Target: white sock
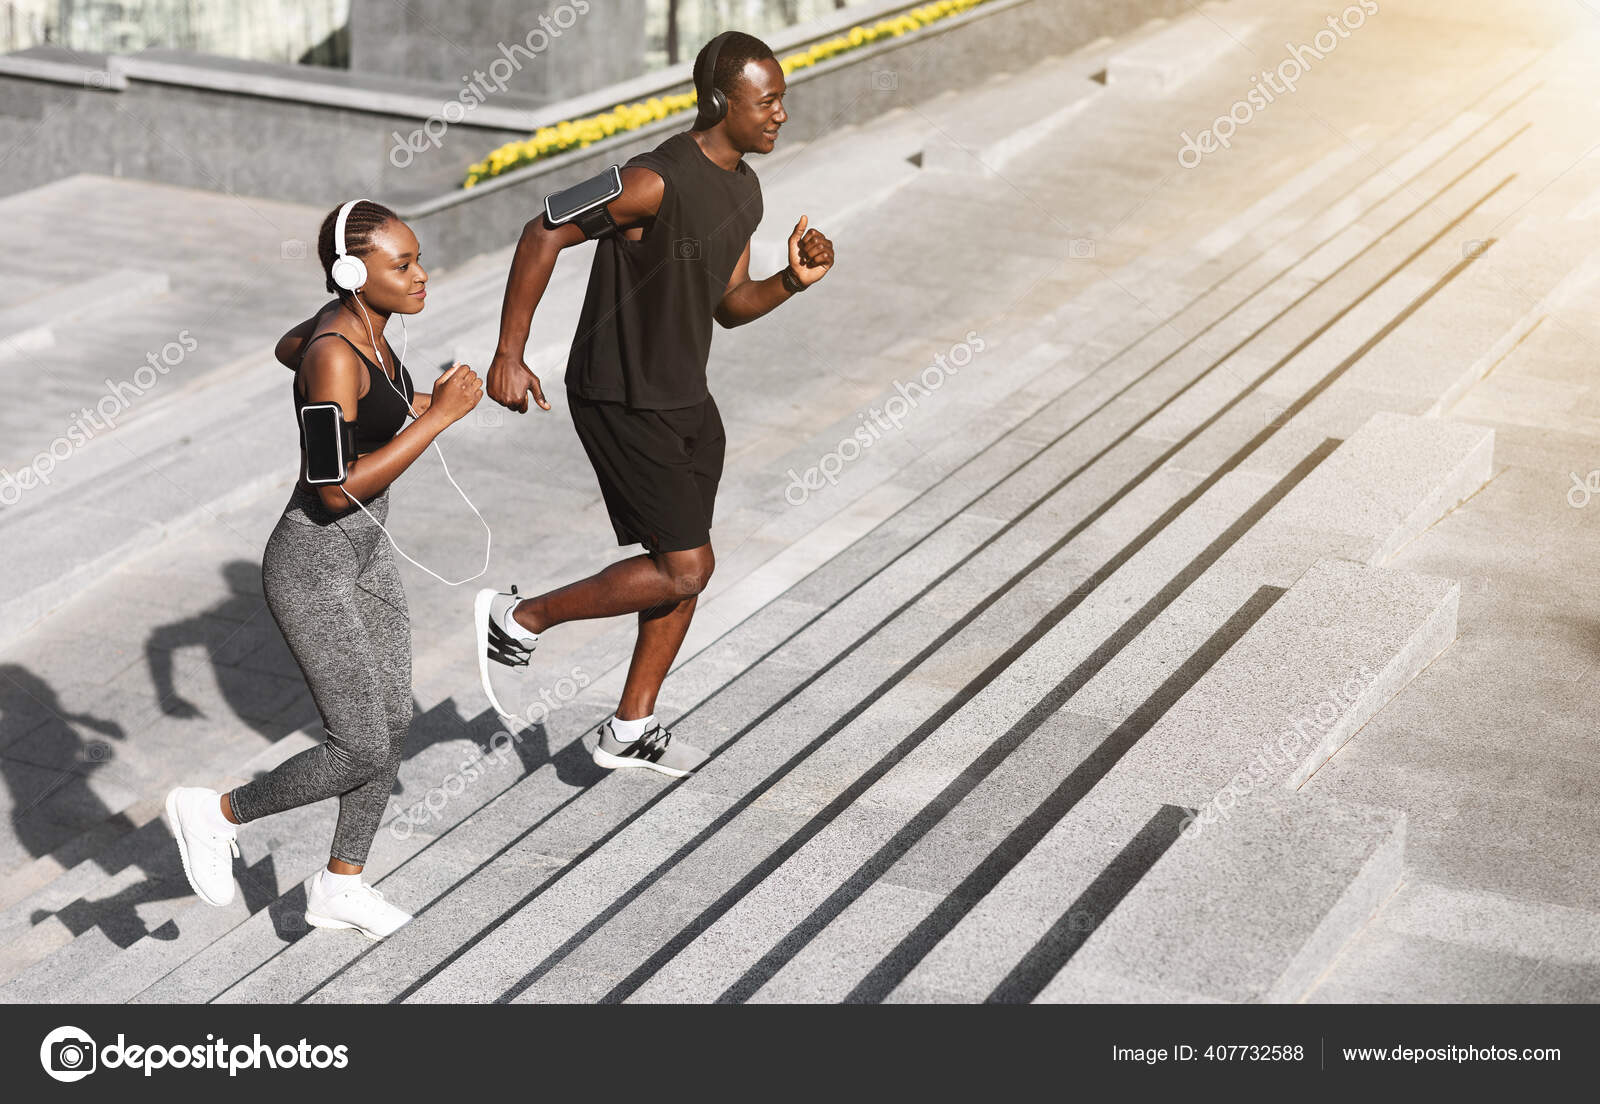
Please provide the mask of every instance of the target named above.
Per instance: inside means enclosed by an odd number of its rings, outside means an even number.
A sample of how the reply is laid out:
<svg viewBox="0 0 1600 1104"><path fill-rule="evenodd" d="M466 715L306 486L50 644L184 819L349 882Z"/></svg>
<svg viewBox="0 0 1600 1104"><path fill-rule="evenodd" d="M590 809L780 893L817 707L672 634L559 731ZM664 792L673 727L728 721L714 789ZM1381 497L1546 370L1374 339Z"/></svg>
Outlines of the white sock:
<svg viewBox="0 0 1600 1104"><path fill-rule="evenodd" d="M532 644L538 640L539 634L531 632L515 621L512 615L521 602L528 599L520 599L507 606L500 620L500 626L511 637L526 645Z"/></svg>
<svg viewBox="0 0 1600 1104"><path fill-rule="evenodd" d="M216 834L226 836L236 834L238 826L228 819L222 812L220 802L221 795L217 795L216 800L209 800L204 801L206 825L209 830Z"/></svg>
<svg viewBox="0 0 1600 1104"><path fill-rule="evenodd" d="M623 743L631 742L639 738L654 721L654 713L642 718L629 720L624 720L613 714L611 724L614 738Z"/></svg>
<svg viewBox="0 0 1600 1104"><path fill-rule="evenodd" d="M320 888L329 895L336 895L349 889L355 888L360 882L361 878L360 874L338 874L324 868L319 872Z"/></svg>

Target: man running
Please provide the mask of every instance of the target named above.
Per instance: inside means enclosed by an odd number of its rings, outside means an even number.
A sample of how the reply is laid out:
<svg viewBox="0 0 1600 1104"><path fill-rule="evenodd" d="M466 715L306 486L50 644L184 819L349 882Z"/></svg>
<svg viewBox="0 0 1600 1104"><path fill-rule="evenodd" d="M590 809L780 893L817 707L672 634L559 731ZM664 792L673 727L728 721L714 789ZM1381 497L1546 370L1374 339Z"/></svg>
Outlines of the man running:
<svg viewBox="0 0 1600 1104"><path fill-rule="evenodd" d="M715 565L709 532L725 446L723 425L704 378L713 320L728 328L755 320L824 276L834 262L833 244L802 217L788 239L788 267L761 281L749 277L750 239L763 211L759 182L742 155L771 152L784 121L785 75L768 47L751 35L727 31L705 45L694 64L699 110L694 126L628 161L621 171L622 193L602 207L615 229L601 229L565 379L573 423L597 476L619 545L641 544L647 550L576 582L533 597L480 590L475 605L479 669L487 695L502 714L489 680L489 661L525 666L541 633L565 621L638 613L638 634L623 693L614 714L601 724L593 760L604 767L642 767L680 778L704 763L707 753L674 739L654 718L655 701ZM530 394L541 409L550 410L538 380L522 360L532 317L561 250L586 240L595 218L549 226L543 214L525 225L514 256L503 303L498 344L487 378L487 395L510 410L526 413Z"/></svg>

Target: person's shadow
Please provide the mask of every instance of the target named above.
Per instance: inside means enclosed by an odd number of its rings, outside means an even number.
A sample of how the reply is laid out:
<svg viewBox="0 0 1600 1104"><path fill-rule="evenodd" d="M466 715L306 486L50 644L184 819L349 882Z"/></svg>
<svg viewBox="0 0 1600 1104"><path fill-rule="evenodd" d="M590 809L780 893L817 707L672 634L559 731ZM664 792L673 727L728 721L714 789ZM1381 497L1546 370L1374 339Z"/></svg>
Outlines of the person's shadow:
<svg viewBox="0 0 1600 1104"><path fill-rule="evenodd" d="M181 648L204 647L220 698L232 716L264 738L263 747L320 720L302 675L269 613L263 607L259 564L237 559L222 567L229 594L198 614L154 627L145 637L146 662L160 716L180 721L207 718L206 708L186 696L175 654ZM105 897L79 899L54 913L76 936L95 926L124 948L144 936L175 939L179 930L171 919L152 928L139 916L142 907L191 895L167 826L159 817L94 855L108 875L134 867L144 876ZM417 710L407 743L407 759L442 741L469 737L483 754L495 749L494 736L501 726L490 710L465 715L452 697L429 710ZM238 871L241 893L251 913L274 903L273 919L286 939L302 933L304 923L295 906L296 886L284 883L270 853ZM578 743L553 756L542 724L514 745L520 775L550 764L565 783L584 787L604 775ZM74 820L98 822L111 814L77 775L18 769L7 769L14 796L28 790L13 806L20 811L48 783L69 788L70 795L95 804ZM76 715L61 722L89 760L108 755L102 742L82 740L73 724L125 739L120 725ZM47 854L73 832L40 819L24 842L32 855ZM32 680L30 693L56 714L62 713L52 691L29 672L20 675ZM402 807L424 795L406 793L403 774L394 791ZM53 914L39 909L32 916L36 923ZM138 747L138 731L126 740Z"/></svg>
<svg viewBox="0 0 1600 1104"><path fill-rule="evenodd" d="M117 721L72 711L61 702L54 688L24 665L13 663L0 664L0 768L11 799L9 811L13 837L21 851L34 858L50 853L78 833L85 824L99 824L113 813L88 784L89 776L108 762L115 752L108 740L124 740L127 734ZM24 860L21 854L9 857L6 866L14 867Z"/></svg>
<svg viewBox="0 0 1600 1104"><path fill-rule="evenodd" d="M155 707L127 732L116 722L65 713L51 689L30 672L14 670L7 682L14 686L11 713L21 722L35 714L22 712L21 703L39 700L53 717L51 733L28 733L5 752L5 775L13 795L13 830L23 849L36 858L61 849L64 866L90 859L109 877L133 869L139 877L103 897L81 897L53 913L75 936L97 926L118 945L127 946L147 933L170 938L176 934L170 923L150 932L138 913L141 906L191 894L169 832L160 817L138 827L122 823L86 785L85 775L118 755L105 742L84 738L77 729L105 732L125 741L127 754L149 755L159 769L174 752L163 747L186 720L211 722L194 726L194 739L201 742L235 726L256 734L258 741L233 739L240 760L319 719L302 674L263 602L259 564L236 559L222 566L227 595L197 614L151 628L143 645ZM201 670L209 670L221 701L200 706L189 696L206 697L185 682L176 659L182 650L197 648L205 652ZM28 761L27 751L36 746L55 764L70 762L70 769L47 769ZM247 898L261 879L268 869L245 881ZM35 924L53 914L41 908L31 915ZM207 749L196 746L195 757L204 757Z"/></svg>
<svg viewBox="0 0 1600 1104"><path fill-rule="evenodd" d="M174 652L187 647L205 648L220 695L233 716L271 743L317 720L317 713L302 674L263 602L260 565L248 560L235 560L223 565L222 572L229 594L198 614L151 628L144 643L146 662L158 705L163 715L177 719L198 719L206 716L203 709L185 697L174 675Z"/></svg>

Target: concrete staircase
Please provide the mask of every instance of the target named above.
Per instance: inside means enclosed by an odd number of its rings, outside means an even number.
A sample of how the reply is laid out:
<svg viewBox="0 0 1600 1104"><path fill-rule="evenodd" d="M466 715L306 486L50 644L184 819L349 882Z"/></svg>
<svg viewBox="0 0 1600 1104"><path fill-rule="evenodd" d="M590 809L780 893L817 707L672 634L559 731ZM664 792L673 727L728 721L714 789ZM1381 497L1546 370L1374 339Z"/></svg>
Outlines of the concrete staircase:
<svg viewBox="0 0 1600 1104"><path fill-rule="evenodd" d="M1587 245L1559 231L1600 183L1588 166L1560 175L1562 154L1536 124L1554 90L1522 66L1457 87L1358 151L1343 143L1308 150L1268 188L1237 196L1224 217L1123 251L1040 311L1027 293L983 300L983 389L964 390L861 458L841 484L795 508L771 507L775 477L822 454L895 390L857 364L831 368L844 393L803 415L758 373L740 399L757 420L800 427L730 463L717 539L732 545L735 580L709 599L658 711L714 757L680 783L594 769L584 743L612 705L627 660L628 626L593 626L560 660L597 675L537 725L507 734L444 669L467 654L460 633L418 650L419 699L437 682L452 688L419 716L400 788L374 846L367 876L417 919L382 945L304 929L304 882L322 863L333 807L298 809L242 833L241 891L231 908L211 909L189 896L155 805L169 779L151 770L137 800L0 880L0 1000L324 1002L1304 1000L1403 882L1407 814L1318 793L1306 784L1455 639L1461 590L1455 580L1386 566L1494 478L1496 432L1440 416L1486 372L1482 354L1588 284ZM1115 134L1144 93L1117 102L1112 81L1029 121L1029 135L977 134L970 103L928 108L939 140L881 196L930 203L1042 167L1065 133ZM489 261L454 273L449 328L423 336L433 349L480 341L504 270ZM169 755L171 776L246 779L313 741L315 726L244 756L239 742L198 763ZM841 138L845 149L893 151L931 131L892 117ZM1110 66L1112 43L1020 77L1038 87ZM897 333L860 358L914 373L921 350ZM1192 18L1142 42L1140 56L1171 57ZM241 423L251 450L281 450L281 427ZM864 236L883 231L841 195L831 213ZM555 534L546 549L556 576L580 562ZM572 306L572 285L552 285L552 303Z"/></svg>

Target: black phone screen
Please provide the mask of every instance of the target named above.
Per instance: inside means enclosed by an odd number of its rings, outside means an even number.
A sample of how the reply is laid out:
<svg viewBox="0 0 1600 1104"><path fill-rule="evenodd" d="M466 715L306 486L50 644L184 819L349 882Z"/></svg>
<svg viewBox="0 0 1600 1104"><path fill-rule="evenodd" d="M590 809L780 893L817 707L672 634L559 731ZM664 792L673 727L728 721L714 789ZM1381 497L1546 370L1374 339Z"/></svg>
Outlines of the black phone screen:
<svg viewBox="0 0 1600 1104"><path fill-rule="evenodd" d="M621 192L620 172L617 166L611 166L609 170L597 176L547 197L546 202L547 221L553 224L564 222L580 212L600 202L616 198Z"/></svg>
<svg viewBox="0 0 1600 1104"><path fill-rule="evenodd" d="M313 484L341 484L346 476L346 458L341 447L342 413L337 403L307 404L301 412L306 459L306 481Z"/></svg>

